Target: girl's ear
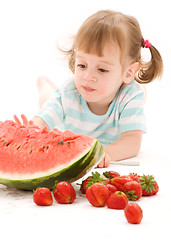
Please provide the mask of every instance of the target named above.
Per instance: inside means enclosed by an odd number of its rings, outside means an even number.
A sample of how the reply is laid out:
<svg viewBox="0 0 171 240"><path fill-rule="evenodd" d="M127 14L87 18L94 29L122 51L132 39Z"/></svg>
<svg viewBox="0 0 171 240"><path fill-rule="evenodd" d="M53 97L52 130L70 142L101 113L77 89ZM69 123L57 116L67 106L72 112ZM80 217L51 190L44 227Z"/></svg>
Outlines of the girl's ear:
<svg viewBox="0 0 171 240"><path fill-rule="evenodd" d="M131 82L134 78L135 74L140 70L140 66L139 62L135 62L131 64L130 64L128 68L126 70L123 77L123 82L127 84Z"/></svg>

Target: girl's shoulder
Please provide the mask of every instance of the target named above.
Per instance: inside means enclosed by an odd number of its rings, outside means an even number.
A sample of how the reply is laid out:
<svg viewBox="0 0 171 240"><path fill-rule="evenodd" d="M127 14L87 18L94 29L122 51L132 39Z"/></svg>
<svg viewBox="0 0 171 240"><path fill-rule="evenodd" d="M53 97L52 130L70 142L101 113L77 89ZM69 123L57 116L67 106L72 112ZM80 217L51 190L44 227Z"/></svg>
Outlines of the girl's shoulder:
<svg viewBox="0 0 171 240"><path fill-rule="evenodd" d="M77 89L75 85L73 77L69 77L71 78L68 78L60 89L60 93L61 97L64 101L64 98L66 102L71 105L73 102L74 100L74 103L77 102L79 103L80 101L80 94Z"/></svg>
<svg viewBox="0 0 171 240"><path fill-rule="evenodd" d="M60 90L67 92L72 91L73 91L77 90L75 85L74 80L72 76L69 77L69 78L65 80L65 82L61 85Z"/></svg>
<svg viewBox="0 0 171 240"><path fill-rule="evenodd" d="M72 96L78 95L78 92L75 85L73 77L69 77L63 84L52 93L51 98L51 99L55 99L61 101L62 101L62 99L67 97L72 98Z"/></svg>
<svg viewBox="0 0 171 240"><path fill-rule="evenodd" d="M79 95L79 93L75 85L73 77L72 76L68 78L65 82L60 88L60 90L59 88L60 92L66 95L73 95L71 94L75 95Z"/></svg>
<svg viewBox="0 0 171 240"><path fill-rule="evenodd" d="M119 90L119 96L118 96L120 99L128 101L136 97L136 98L140 97L138 98L144 98L144 87L134 80L133 80L128 84L123 84Z"/></svg>
<svg viewBox="0 0 171 240"><path fill-rule="evenodd" d="M130 95L139 93L144 91L142 85L137 82L134 80L131 81L131 82L127 84L123 84L121 88L122 93L128 94Z"/></svg>

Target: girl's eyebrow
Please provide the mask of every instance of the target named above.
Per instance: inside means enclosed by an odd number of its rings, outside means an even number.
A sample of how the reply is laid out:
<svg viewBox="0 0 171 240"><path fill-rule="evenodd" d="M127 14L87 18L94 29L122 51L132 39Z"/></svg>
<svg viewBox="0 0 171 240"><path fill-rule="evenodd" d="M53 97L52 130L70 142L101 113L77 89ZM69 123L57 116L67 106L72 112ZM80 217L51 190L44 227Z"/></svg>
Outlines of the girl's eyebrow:
<svg viewBox="0 0 171 240"><path fill-rule="evenodd" d="M99 61L102 63L109 65L114 66L114 63L106 61Z"/></svg>
<svg viewBox="0 0 171 240"><path fill-rule="evenodd" d="M99 60L99 63L101 63L104 64L102 63L109 65L114 66L114 63L103 60ZM81 56L76 54L76 57L82 59L83 60L87 60L83 57L85 56Z"/></svg>
<svg viewBox="0 0 171 240"><path fill-rule="evenodd" d="M79 53L76 53L75 57L76 56L78 58L80 58L85 59L85 56Z"/></svg>
<svg viewBox="0 0 171 240"><path fill-rule="evenodd" d="M84 59L84 57L76 54L76 58L80 58Z"/></svg>

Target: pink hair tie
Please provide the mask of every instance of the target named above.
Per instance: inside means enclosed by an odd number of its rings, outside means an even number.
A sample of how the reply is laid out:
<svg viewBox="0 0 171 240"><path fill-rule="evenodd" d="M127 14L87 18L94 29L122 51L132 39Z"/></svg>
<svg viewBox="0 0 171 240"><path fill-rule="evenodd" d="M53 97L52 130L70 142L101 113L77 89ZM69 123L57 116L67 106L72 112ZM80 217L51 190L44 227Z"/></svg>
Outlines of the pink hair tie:
<svg viewBox="0 0 171 240"><path fill-rule="evenodd" d="M144 40L142 44L142 47L144 48L148 48L152 45L151 44L148 40Z"/></svg>

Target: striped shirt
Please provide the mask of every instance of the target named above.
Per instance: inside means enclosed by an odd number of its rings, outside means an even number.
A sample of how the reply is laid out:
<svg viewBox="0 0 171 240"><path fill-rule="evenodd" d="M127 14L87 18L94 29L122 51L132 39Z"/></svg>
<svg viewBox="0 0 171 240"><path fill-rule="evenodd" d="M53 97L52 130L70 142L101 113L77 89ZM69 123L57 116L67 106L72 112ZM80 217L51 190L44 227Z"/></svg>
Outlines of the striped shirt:
<svg viewBox="0 0 171 240"><path fill-rule="evenodd" d="M46 122L50 129L57 128L63 131L65 130L69 130L76 133L81 133L86 134L93 137L97 139L105 146L110 144L121 138L121 133L128 131L137 130L146 131L145 121L144 116L144 92L141 88L139 84L133 79L130 83L126 85L122 85L119 89L114 99L110 105L106 114L104 115L96 115L90 111L86 102L79 93L76 88L73 79L71 79L62 87L54 92L51 97L43 106L40 110L37 115L41 118Z"/></svg>

